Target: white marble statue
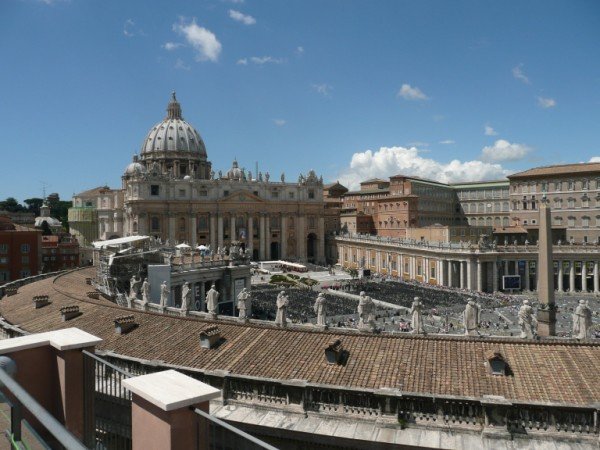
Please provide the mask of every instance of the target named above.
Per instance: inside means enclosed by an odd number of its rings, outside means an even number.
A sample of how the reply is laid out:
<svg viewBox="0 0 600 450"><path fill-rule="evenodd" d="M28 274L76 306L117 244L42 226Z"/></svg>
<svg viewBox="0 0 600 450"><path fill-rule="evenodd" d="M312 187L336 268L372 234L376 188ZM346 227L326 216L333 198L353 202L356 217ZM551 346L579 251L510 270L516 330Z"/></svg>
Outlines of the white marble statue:
<svg viewBox="0 0 600 450"><path fill-rule="evenodd" d="M237 303L237 307L239 311L239 320L246 320L250 318L251 310L251 296L247 288L243 288L241 292L238 294L237 298L238 302Z"/></svg>
<svg viewBox="0 0 600 450"><path fill-rule="evenodd" d="M170 291L167 286L167 282L163 281L161 285L160 300L160 306L164 308L165 307L166 307L168 302Z"/></svg>
<svg viewBox="0 0 600 450"><path fill-rule="evenodd" d="M213 283L210 289L206 295L206 299L207 311L211 314L216 315L218 311L218 305L219 293L216 289L215 283L214 285Z"/></svg>
<svg viewBox="0 0 600 450"><path fill-rule="evenodd" d="M573 317L573 325L572 334L574 338L579 339L587 339L589 331L592 325L592 312L584 299L579 300L579 304L575 310Z"/></svg>
<svg viewBox="0 0 600 450"><path fill-rule="evenodd" d="M533 308L529 304L529 300L524 300L523 304L519 310L518 315L518 323L521 329L521 338L534 338L536 334L537 320L534 315Z"/></svg>
<svg viewBox="0 0 600 450"><path fill-rule="evenodd" d="M136 277L136 275L133 275L130 280L130 291L129 295L130 299L136 299L138 295L139 291L139 286L142 278Z"/></svg>
<svg viewBox="0 0 600 450"><path fill-rule="evenodd" d="M141 289L142 295L142 300L146 305L150 300L150 284L147 279L148 278L145 278L142 285Z"/></svg>
<svg viewBox="0 0 600 450"><path fill-rule="evenodd" d="M277 310L276 316L275 323L280 326L286 326L287 322L286 314L286 310L289 303L289 299L285 292L286 291L282 291L278 294L276 302Z"/></svg>
<svg viewBox="0 0 600 450"><path fill-rule="evenodd" d="M374 305L371 297L367 296L364 291L361 291L359 297L359 302L357 311L359 316L359 320L358 324L359 328L374 328Z"/></svg>
<svg viewBox="0 0 600 450"><path fill-rule="evenodd" d="M412 333L420 334L424 333L423 323L422 304L419 297L414 297L414 302L413 300L412 306L409 312L411 315L411 321Z"/></svg>
<svg viewBox="0 0 600 450"><path fill-rule="evenodd" d="M473 299L469 299L465 309L463 313L463 322L465 329L465 335L474 335L478 334L478 330L480 319L480 307Z"/></svg>
<svg viewBox="0 0 600 450"><path fill-rule="evenodd" d="M317 297L314 306L314 310L317 315L317 319L316 326L326 326L326 301L325 294L321 292Z"/></svg>
<svg viewBox="0 0 600 450"><path fill-rule="evenodd" d="M192 291L190 287L188 282L187 281L183 284L181 294L181 310L185 311L189 311L191 304L192 295Z"/></svg>

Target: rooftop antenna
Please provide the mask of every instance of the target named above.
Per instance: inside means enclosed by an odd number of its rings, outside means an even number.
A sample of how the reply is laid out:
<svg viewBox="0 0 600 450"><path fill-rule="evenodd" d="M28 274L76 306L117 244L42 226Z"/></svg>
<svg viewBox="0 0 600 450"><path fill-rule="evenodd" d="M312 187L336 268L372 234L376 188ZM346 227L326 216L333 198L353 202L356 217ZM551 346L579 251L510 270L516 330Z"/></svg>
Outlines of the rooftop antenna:
<svg viewBox="0 0 600 450"><path fill-rule="evenodd" d="M255 162L256 167L255 176L257 180L258 178L258 161Z"/></svg>

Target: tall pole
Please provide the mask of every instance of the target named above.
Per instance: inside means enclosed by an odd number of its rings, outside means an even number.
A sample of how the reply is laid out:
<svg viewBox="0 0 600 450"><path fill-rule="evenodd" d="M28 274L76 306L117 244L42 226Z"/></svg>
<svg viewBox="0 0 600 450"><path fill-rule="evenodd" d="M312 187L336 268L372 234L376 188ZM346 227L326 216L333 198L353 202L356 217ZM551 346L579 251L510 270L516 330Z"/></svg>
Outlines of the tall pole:
<svg viewBox="0 0 600 450"><path fill-rule="evenodd" d="M540 305L537 315L539 336L556 336L556 314L554 290L554 276L552 246L551 223L551 209L545 194L539 205L539 236L538 263L537 267L538 273L538 297Z"/></svg>

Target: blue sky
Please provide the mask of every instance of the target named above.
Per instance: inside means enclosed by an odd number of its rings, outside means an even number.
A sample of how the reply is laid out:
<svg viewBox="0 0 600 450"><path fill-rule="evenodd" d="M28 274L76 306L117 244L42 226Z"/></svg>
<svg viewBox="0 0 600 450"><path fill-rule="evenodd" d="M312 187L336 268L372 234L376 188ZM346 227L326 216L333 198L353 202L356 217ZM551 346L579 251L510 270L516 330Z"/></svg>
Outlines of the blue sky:
<svg viewBox="0 0 600 450"><path fill-rule="evenodd" d="M43 183L63 197L106 183L120 187L120 176L152 126L163 118L171 90L176 89L185 117L202 135L215 170L226 170L235 156L245 168L269 171L276 180L283 171L291 180L313 168L328 181L340 180L351 186L366 178L404 173L450 181L498 178L507 173L537 165L587 161L600 153L600 2L596 1L240 1L4 0L0 2L0 83L2 94L0 104L2 179L0 197L14 196L20 199L41 195Z"/></svg>

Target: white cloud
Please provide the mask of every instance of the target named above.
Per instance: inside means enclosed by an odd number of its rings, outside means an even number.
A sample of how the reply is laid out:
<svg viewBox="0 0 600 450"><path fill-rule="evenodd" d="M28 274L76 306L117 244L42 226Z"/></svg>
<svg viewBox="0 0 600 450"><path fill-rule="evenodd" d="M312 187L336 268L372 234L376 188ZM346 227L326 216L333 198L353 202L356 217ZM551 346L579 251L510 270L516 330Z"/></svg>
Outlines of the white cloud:
<svg viewBox="0 0 600 450"><path fill-rule="evenodd" d="M303 47L302 46L298 46L296 49L296 54L299 56L305 53L303 52L305 51Z"/></svg>
<svg viewBox="0 0 600 450"><path fill-rule="evenodd" d="M429 145L429 143L428 142L418 141L412 141L414 142L409 142L407 145L410 147L428 147Z"/></svg>
<svg viewBox="0 0 600 450"><path fill-rule="evenodd" d="M184 45L180 43L169 42L167 42L161 46L163 48L168 51L172 51L175 50L180 47Z"/></svg>
<svg viewBox="0 0 600 450"><path fill-rule="evenodd" d="M513 161L521 160L533 150L530 147L524 144L512 143L502 139L498 139L492 146L487 146L483 148L481 157L482 161L490 162Z"/></svg>
<svg viewBox="0 0 600 450"><path fill-rule="evenodd" d="M229 12L229 17L234 20L238 22L242 23L246 25L252 25L256 24L256 19L250 15L246 15L236 10L230 9Z"/></svg>
<svg viewBox="0 0 600 450"><path fill-rule="evenodd" d="M487 136L494 136L498 135L498 132L494 130L494 128L488 125L485 125L484 130L484 134Z"/></svg>
<svg viewBox="0 0 600 450"><path fill-rule="evenodd" d="M286 120L282 119L273 119L273 122L276 126L281 127L285 125L286 124Z"/></svg>
<svg viewBox="0 0 600 450"><path fill-rule="evenodd" d="M226 3L238 4L242 4L246 1L244 0L221 0Z"/></svg>
<svg viewBox="0 0 600 450"><path fill-rule="evenodd" d="M181 70L189 70L191 69L189 65L185 64L185 62L180 58L179 57L176 61L174 68Z"/></svg>
<svg viewBox="0 0 600 450"><path fill-rule="evenodd" d="M448 140L443 140L438 143L441 144L448 145L455 144L455 141L450 139L446 139Z"/></svg>
<svg viewBox="0 0 600 450"><path fill-rule="evenodd" d="M522 69L523 65L522 63L512 69L512 73L514 78L519 80L526 84L530 84L530 80L529 79L524 73Z"/></svg>
<svg viewBox="0 0 600 450"><path fill-rule="evenodd" d="M261 57L253 56L248 58L246 57L239 59L235 64L242 65L247 65L250 63L258 65L271 64L282 64L286 60L283 58L277 58L270 56L263 56Z"/></svg>
<svg viewBox="0 0 600 450"><path fill-rule="evenodd" d="M332 86L331 86L327 84L324 83L320 84L311 84L311 88L318 93L322 95L327 97L330 96L331 90L333 89Z"/></svg>
<svg viewBox="0 0 600 450"><path fill-rule="evenodd" d="M589 161L590 162L596 163L600 162L600 156L593 156L595 157L591 157Z"/></svg>
<svg viewBox="0 0 600 450"><path fill-rule="evenodd" d="M123 29L123 34L128 37L141 36L145 36L145 34L141 28L131 19L127 19L124 24ZM55 0L51 0L52 3Z"/></svg>
<svg viewBox="0 0 600 450"><path fill-rule="evenodd" d="M468 161L453 160L447 163L443 163L429 158L425 158L420 155L420 151L416 148L394 147L383 147L376 151L369 150L353 154L349 167L340 172L339 181L351 189L357 189L360 182L373 177L386 178L393 175L401 174L432 179L442 182L475 181L503 178L509 173L499 164L492 164L476 160Z"/></svg>
<svg viewBox="0 0 600 450"><path fill-rule="evenodd" d="M397 97L401 97L407 100L426 100L429 98L417 87L412 87L408 84L403 84L397 94Z"/></svg>
<svg viewBox="0 0 600 450"><path fill-rule="evenodd" d="M542 96L538 97L538 105L543 108L551 108L555 106L556 106L556 102L553 98L549 98L541 97Z"/></svg>
<svg viewBox="0 0 600 450"><path fill-rule="evenodd" d="M248 59L246 58L242 58L238 60L236 64L241 65L247 65L248 63Z"/></svg>
<svg viewBox="0 0 600 450"><path fill-rule="evenodd" d="M180 22L173 25L173 30L184 37L189 44L193 47L196 52L196 60L201 61L209 61L216 62L221 52L222 48L221 44L213 33L207 29L197 25L195 18L190 21L188 21L185 17L180 18Z"/></svg>

